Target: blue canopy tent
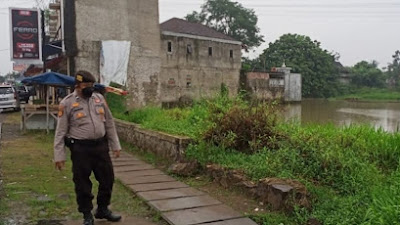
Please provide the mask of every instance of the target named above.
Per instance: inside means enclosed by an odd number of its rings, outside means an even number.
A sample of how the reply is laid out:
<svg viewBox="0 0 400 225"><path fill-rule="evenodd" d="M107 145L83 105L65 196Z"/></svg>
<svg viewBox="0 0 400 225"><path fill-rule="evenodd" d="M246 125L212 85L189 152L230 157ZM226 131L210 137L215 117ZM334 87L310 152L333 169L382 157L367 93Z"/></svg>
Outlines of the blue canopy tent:
<svg viewBox="0 0 400 225"><path fill-rule="evenodd" d="M73 77L53 72L48 72L42 74L31 77L26 78L22 80L21 79L21 83L28 85L43 85L45 88L45 94L44 94L46 101L46 130L49 131L49 117L50 113L49 106L49 86L64 87L70 87L74 86L75 82L75 80ZM28 118L34 114L27 116L24 115L25 112L23 110L23 118L24 116L23 122L23 126L25 130L25 123Z"/></svg>
<svg viewBox="0 0 400 225"><path fill-rule="evenodd" d="M52 72L49 72L31 77L26 78L21 81L22 83L27 84L37 84L41 85L58 86L74 86L75 82L74 78L70 76L65 75L58 73Z"/></svg>

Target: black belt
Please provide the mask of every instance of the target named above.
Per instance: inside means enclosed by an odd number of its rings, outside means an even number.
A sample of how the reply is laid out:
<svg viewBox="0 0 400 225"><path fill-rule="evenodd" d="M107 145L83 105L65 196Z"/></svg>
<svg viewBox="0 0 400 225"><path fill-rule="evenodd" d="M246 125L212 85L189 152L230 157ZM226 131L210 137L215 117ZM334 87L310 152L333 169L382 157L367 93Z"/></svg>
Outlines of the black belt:
<svg viewBox="0 0 400 225"><path fill-rule="evenodd" d="M73 143L84 145L98 145L104 143L107 139L105 135L104 137L97 139L86 139L82 140L78 139L72 139Z"/></svg>

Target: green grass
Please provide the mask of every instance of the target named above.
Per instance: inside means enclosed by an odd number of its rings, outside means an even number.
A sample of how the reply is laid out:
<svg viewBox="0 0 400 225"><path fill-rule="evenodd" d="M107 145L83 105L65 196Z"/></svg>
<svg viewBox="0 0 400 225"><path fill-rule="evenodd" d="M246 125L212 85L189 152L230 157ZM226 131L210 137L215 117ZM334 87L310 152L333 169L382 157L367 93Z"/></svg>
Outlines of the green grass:
<svg viewBox="0 0 400 225"><path fill-rule="evenodd" d="M332 125L316 125L304 127L294 124L285 124L279 128L287 132L290 139L281 143L279 150L263 149L254 154L245 154L232 149L226 149L204 142L190 146L186 154L189 158L198 160L204 165L208 163L215 163L228 168L241 170L255 181L262 178L268 177L289 178L298 180L304 183L314 197L313 212L300 212L288 218L295 224L303 224L302 218L316 218L324 224L397 224L400 217L399 204L399 184L400 134L390 134L365 126L338 128ZM258 217L258 221L264 220Z"/></svg>
<svg viewBox="0 0 400 225"><path fill-rule="evenodd" d="M156 107L148 107L129 111L128 112L124 106L124 97L118 96L110 93L107 97L107 101L109 104L114 117L123 120L139 124L144 128L160 131L176 135L184 135L195 139L201 135L201 133L211 124L207 120L209 115L208 102L205 100L196 104L192 108L172 109L163 109Z"/></svg>
<svg viewBox="0 0 400 225"><path fill-rule="evenodd" d="M20 213L28 215L27 220L31 222L50 219L81 219L81 215L77 211L77 206L75 198L74 187L72 180L71 163L69 159L66 164L66 168L62 171L57 171L54 167L52 160L53 156L53 135L47 135L41 132L32 132L18 138L7 141L2 140L1 158L0 159L3 176L4 189L0 204L0 214L1 218L12 218L15 214ZM145 203L140 200L119 182L115 182L111 207L115 211L116 211L128 216L148 217L158 221L159 217L156 213L148 208ZM92 179L94 186L93 193L97 193L98 185L92 175Z"/></svg>
<svg viewBox="0 0 400 225"><path fill-rule="evenodd" d="M271 177L295 179L305 184L312 196L312 210L296 209L294 213L289 215L278 213L251 216L260 224L306 224L308 219L314 218L325 224L339 224L343 225L354 224L373 225L400 224L400 133L391 134L368 126L353 126L340 128L331 124L325 125L313 125L301 126L295 123L277 122L271 131L281 134L280 139L275 139L272 135L270 140L277 148L260 148L252 154L244 153L243 149L225 148L221 142L210 142L204 140L205 134L211 129L220 126L224 129L231 129L225 125L235 125L235 123L223 123L223 118L228 115L234 120L236 116L228 113L234 104L250 111L255 109L240 100L231 100L220 97L213 100L203 100L195 103L192 108L174 109L145 108L131 111L127 114L120 113L126 111L121 109L113 111L116 117L141 124L145 128L190 136L197 141L187 149L186 156L190 159L196 159L203 165L210 163L218 164L227 168L241 170L251 179L255 181L262 178ZM238 137L231 131L229 135L221 136L222 140L228 143ZM376 91L374 97L378 99L380 91ZM247 140L256 143L258 136L253 140ZM396 93L391 93L394 100Z"/></svg>
<svg viewBox="0 0 400 225"><path fill-rule="evenodd" d="M360 88L362 89L357 89L354 91L355 93L350 94L336 97L336 99L350 99L368 101L400 101L400 92L397 90L384 89L372 88Z"/></svg>

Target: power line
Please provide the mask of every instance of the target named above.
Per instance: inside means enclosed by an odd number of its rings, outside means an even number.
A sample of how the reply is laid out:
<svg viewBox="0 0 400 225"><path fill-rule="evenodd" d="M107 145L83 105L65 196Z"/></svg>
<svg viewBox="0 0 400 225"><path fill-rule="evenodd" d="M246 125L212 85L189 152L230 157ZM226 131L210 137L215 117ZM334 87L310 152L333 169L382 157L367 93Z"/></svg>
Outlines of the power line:
<svg viewBox="0 0 400 225"><path fill-rule="evenodd" d="M265 10L260 13L257 13L257 15L279 14L283 16L287 14L309 15L311 16L318 15L325 15L329 16L334 15L352 15L359 16L357 15L374 16L399 16L399 12L387 12L379 11L381 12L361 11L299 11L291 10L273 11L269 11Z"/></svg>
<svg viewBox="0 0 400 225"><path fill-rule="evenodd" d="M262 8L262 10L272 8L270 9L281 8L300 8L298 9L304 8L309 9L313 8L317 9L322 8L333 9L331 8L344 9L352 9L350 8L359 9L400 9L400 2L362 2L364 3L358 2L334 3L321 4L320 2L316 3L306 3L308 2L302 4L290 2L285 2L288 4L282 4L281 0L278 4L264 3L259 3L260 1L254 2L247 2L247 4L240 4L244 5L244 7L252 9L258 9ZM187 0L178 1L170 1L160 2L160 5L168 6L172 6L175 8L180 5L183 6L201 6L202 4L190 2L187 2Z"/></svg>
<svg viewBox="0 0 400 225"><path fill-rule="evenodd" d="M258 8L258 7L279 8L361 8L368 7L375 8L379 7L380 8L384 7L385 8L400 7L400 3L352 3L340 4L330 3L328 4L247 4L246 7Z"/></svg>

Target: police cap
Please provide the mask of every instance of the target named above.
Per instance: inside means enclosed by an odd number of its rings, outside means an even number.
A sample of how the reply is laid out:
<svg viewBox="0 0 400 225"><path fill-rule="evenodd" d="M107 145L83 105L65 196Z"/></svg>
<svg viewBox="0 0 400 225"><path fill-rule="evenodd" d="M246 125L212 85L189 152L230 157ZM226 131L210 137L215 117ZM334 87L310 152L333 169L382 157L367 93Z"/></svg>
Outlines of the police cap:
<svg viewBox="0 0 400 225"><path fill-rule="evenodd" d="M88 71L80 70L82 71L78 71L75 76L75 83L95 83L96 81L95 77L89 72Z"/></svg>

